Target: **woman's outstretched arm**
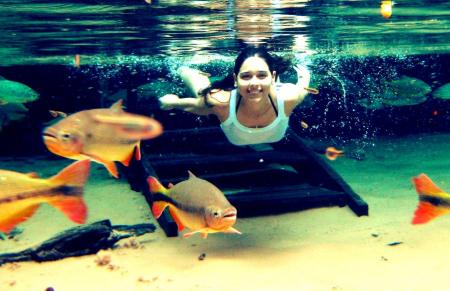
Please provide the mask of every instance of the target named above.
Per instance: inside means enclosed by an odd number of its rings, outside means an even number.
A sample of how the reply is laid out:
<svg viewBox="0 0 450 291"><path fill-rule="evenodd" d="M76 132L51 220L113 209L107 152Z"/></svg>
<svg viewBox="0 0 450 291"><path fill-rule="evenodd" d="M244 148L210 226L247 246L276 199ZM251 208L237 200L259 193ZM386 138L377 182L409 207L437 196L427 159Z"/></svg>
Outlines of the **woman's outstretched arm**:
<svg viewBox="0 0 450 291"><path fill-rule="evenodd" d="M205 99L203 98L193 97L181 98L177 95L171 94L167 94L159 99L161 109L164 110L178 109L200 115L205 115L212 114L213 112L210 107L205 104Z"/></svg>
<svg viewBox="0 0 450 291"><path fill-rule="evenodd" d="M303 66L298 65L293 67L296 70L298 79L296 84L282 84L283 88L281 91L282 97L285 101L285 110L288 116L292 112L295 107L302 102L307 94L315 90L309 88L310 78L310 73L308 69Z"/></svg>

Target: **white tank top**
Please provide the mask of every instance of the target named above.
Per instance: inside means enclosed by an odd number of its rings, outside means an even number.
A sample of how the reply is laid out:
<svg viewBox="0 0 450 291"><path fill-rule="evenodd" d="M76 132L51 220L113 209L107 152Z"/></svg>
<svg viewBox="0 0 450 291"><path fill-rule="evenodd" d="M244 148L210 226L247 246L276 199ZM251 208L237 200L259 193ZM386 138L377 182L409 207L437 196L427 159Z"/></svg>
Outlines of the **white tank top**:
<svg viewBox="0 0 450 291"><path fill-rule="evenodd" d="M225 135L230 142L235 145L245 145L276 142L281 140L284 136L289 124L289 117L286 116L284 106L284 101L282 97L281 86L283 84L277 84L276 89L278 115L272 123L262 128L250 128L243 125L237 120L236 112L237 90L232 90L229 103L229 117L222 123L220 125Z"/></svg>

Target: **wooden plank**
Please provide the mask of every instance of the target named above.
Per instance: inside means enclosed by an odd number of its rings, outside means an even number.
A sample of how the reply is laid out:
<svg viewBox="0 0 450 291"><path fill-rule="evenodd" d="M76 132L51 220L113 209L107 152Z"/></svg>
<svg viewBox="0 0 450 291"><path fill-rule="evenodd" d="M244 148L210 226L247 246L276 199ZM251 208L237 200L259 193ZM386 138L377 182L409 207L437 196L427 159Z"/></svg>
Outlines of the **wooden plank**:
<svg viewBox="0 0 450 291"><path fill-rule="evenodd" d="M309 173L311 181L317 185L322 185L329 188L346 193L347 197L347 203L357 216L368 215L368 204L357 194L350 187L335 170L308 148L304 144L299 136L291 130L289 133L289 141L291 144L290 148L294 147L308 155L310 158L309 167L311 171ZM310 174L314 172L314 176Z"/></svg>
<svg viewBox="0 0 450 291"><path fill-rule="evenodd" d="M300 163L308 161L304 155L293 152L271 151L265 151L261 152L253 152L241 154L229 155L204 155L202 156L198 155L186 156L183 158L164 159L160 158L156 160L150 160L154 168L162 167L175 167L185 165L197 165L220 164L229 164L252 163L256 164L273 163Z"/></svg>
<svg viewBox="0 0 450 291"><path fill-rule="evenodd" d="M130 163L129 168L121 167L121 174L124 174L130 184L131 189L135 191L142 192L150 208L153 203L152 199L152 195L149 190L147 182L147 177L151 175L157 178L159 177L157 175L146 156L143 153L141 160L139 161L133 159ZM167 208L157 220L160 226L164 231L168 237L174 237L178 235L178 227L176 223L172 218Z"/></svg>
<svg viewBox="0 0 450 291"><path fill-rule="evenodd" d="M176 183L187 178L186 170L195 169L197 175L214 183L222 189L231 203L238 207L239 217L278 213L315 207L348 205L358 216L368 214L368 206L332 168L321 158L303 143L301 138L290 129L285 139L268 147L253 148L249 146L240 147L232 145L225 140L220 128L199 128L201 129L178 130L164 133L162 139L158 138L144 146L148 154L143 154L142 166L130 167L131 172L141 172L134 178L129 178L130 183L139 184L135 189L141 190L151 206L151 197L146 180L148 175L156 176L164 185L169 182ZM158 221L169 237L177 235L176 225L166 211L166 215ZM273 170L273 164L291 167L292 171Z"/></svg>

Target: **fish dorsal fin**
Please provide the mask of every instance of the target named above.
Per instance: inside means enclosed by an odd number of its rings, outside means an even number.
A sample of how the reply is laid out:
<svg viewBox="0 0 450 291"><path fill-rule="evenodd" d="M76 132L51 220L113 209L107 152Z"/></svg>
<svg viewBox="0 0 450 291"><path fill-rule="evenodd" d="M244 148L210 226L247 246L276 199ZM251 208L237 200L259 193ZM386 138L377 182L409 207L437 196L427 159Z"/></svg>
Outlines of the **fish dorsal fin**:
<svg viewBox="0 0 450 291"><path fill-rule="evenodd" d="M197 178L195 174L194 174L189 170L188 169L189 179L192 178Z"/></svg>
<svg viewBox="0 0 450 291"><path fill-rule="evenodd" d="M122 112L123 112L123 99L119 99L118 101L113 104L113 105L109 108L113 111L117 113Z"/></svg>
<svg viewBox="0 0 450 291"><path fill-rule="evenodd" d="M89 175L90 165L90 160L86 159L86 160L77 161L66 167L57 174L49 179L49 181L57 184L61 184L69 186L78 187L83 187L87 180Z"/></svg>

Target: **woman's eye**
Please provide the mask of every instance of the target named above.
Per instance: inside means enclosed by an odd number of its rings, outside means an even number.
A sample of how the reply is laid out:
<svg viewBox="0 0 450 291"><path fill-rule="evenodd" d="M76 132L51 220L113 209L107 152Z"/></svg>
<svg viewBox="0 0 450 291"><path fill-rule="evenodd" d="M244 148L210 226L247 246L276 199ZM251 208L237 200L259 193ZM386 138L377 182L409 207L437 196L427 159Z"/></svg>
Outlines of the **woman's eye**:
<svg viewBox="0 0 450 291"><path fill-rule="evenodd" d="M241 74L241 79L245 80L249 80L251 77L251 76L247 74L243 74L242 76Z"/></svg>
<svg viewBox="0 0 450 291"><path fill-rule="evenodd" d="M256 76L260 79L263 79L267 78L268 74L267 76L267 73L261 73Z"/></svg>

